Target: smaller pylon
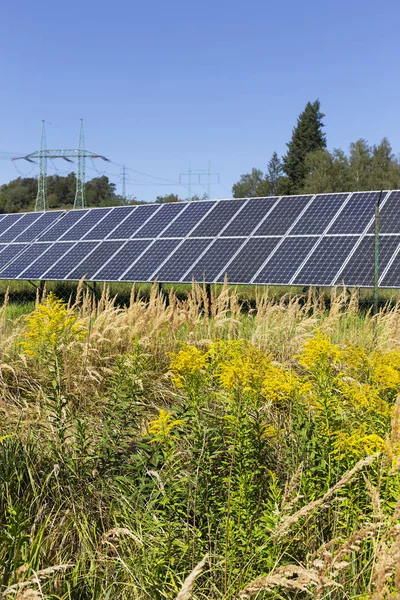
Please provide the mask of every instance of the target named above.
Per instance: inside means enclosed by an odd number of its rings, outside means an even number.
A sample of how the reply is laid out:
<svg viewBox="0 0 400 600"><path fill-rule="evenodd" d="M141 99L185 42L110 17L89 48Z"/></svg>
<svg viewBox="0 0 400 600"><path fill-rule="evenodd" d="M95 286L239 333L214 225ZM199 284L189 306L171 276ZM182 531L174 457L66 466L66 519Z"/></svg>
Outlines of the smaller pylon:
<svg viewBox="0 0 400 600"><path fill-rule="evenodd" d="M77 158L78 158L78 169L76 181L76 191L74 205L74 209L86 207L85 192L85 145L84 136L83 119L81 119L80 124L79 150Z"/></svg>
<svg viewBox="0 0 400 600"><path fill-rule="evenodd" d="M44 211L48 210L47 189L47 166L46 143L45 122L46 121L42 120L42 124L41 143L39 154L39 162L38 185L38 191L36 199L35 207L35 211Z"/></svg>
<svg viewBox="0 0 400 600"><path fill-rule="evenodd" d="M126 169L125 165L123 165L122 170L122 196L126 201Z"/></svg>

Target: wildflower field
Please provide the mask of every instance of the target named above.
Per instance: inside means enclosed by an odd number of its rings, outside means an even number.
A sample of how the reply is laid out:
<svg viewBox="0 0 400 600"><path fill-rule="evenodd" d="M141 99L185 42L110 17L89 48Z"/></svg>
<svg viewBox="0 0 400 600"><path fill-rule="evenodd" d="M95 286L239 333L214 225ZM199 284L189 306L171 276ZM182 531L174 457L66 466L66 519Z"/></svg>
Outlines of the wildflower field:
<svg viewBox="0 0 400 600"><path fill-rule="evenodd" d="M17 315L6 299L0 311L0 597L6 600L173 600L284 599L375 600L400 598L400 306L387 305L375 316L359 308L357 294L333 294L328 305L314 293L275 300L259 293L254 309L243 311L234 288L223 287L209 303L205 289L194 285L185 299L163 296L155 285L146 301L133 290L128 305L120 308L106 290L98 301L80 287L69 305L50 292L39 299L30 313Z"/></svg>

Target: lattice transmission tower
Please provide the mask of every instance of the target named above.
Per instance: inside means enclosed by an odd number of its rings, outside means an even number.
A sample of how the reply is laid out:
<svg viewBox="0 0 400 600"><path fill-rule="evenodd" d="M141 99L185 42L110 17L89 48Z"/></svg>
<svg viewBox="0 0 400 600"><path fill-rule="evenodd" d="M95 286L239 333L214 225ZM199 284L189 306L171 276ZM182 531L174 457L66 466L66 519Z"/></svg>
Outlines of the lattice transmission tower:
<svg viewBox="0 0 400 600"><path fill-rule="evenodd" d="M210 199L211 195L211 185L218 184L220 183L220 173L211 173L211 163L209 160L208 166L208 170L192 170L191 166L191 162L189 162L189 167L188 171L179 174L179 183L184 186L188 188L188 199L192 201L192 185L199 185L205 188L207 183L207 198ZM206 176L207 178L206 183L204 180Z"/></svg>
<svg viewBox="0 0 400 600"><path fill-rule="evenodd" d="M38 192L35 206L35 210L43 211L48 210L47 189L47 159L53 159L60 158L72 164L74 158L77 162L76 190L74 204L74 208L83 208L86 206L85 191L85 174L86 158L99 159L110 162L105 156L86 150L84 138L83 120L81 118L79 142L79 147L76 149L46 149L45 121L42 121L42 133L40 150L27 155L13 158L12 160L25 160L31 163L35 163L34 159L38 159L39 170L38 173Z"/></svg>

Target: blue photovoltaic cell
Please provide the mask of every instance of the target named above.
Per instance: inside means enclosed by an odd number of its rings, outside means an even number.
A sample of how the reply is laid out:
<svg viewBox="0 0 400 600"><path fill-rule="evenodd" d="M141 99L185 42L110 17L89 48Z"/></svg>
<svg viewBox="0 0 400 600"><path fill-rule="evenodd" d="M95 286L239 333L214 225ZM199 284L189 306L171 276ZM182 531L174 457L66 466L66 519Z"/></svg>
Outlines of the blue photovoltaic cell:
<svg viewBox="0 0 400 600"><path fill-rule="evenodd" d="M241 249L237 255L227 267L228 281L232 283L246 283L250 282L252 278L274 249L280 240L280 238L251 238L246 242L245 246Z"/></svg>
<svg viewBox="0 0 400 600"><path fill-rule="evenodd" d="M275 284L288 284L299 267L315 243L315 239L306 237L294 237L285 239L261 271L254 280L254 283Z"/></svg>
<svg viewBox="0 0 400 600"><path fill-rule="evenodd" d="M57 243L52 243L48 250L40 257L30 263L30 265L19 274L18 278L25 279L40 279L44 273L54 265L58 259L59 259L73 247L74 242L61 242ZM48 243L44 245L48 248Z"/></svg>
<svg viewBox="0 0 400 600"><path fill-rule="evenodd" d="M45 232L40 238L41 241L56 241L89 212L89 210L72 210L64 214L64 216Z"/></svg>
<svg viewBox="0 0 400 600"><path fill-rule="evenodd" d="M101 240L105 238L130 214L132 214L136 207L116 207L97 225L90 231L87 234L83 235L82 239L89 240Z"/></svg>
<svg viewBox="0 0 400 600"><path fill-rule="evenodd" d="M245 200L234 200L232 201L220 201L211 212L195 229L191 234L191 237L216 237L247 201Z"/></svg>
<svg viewBox="0 0 400 600"><path fill-rule="evenodd" d="M380 208L379 225L379 230L381 234L400 233L400 191L392 191L385 202ZM370 234L374 232L374 222L369 229ZM385 191L382 195L383 200L385 197Z"/></svg>
<svg viewBox="0 0 400 600"><path fill-rule="evenodd" d="M77 244L73 245L71 249L53 266L43 274L43 278L47 280L60 280L65 278L71 270L73 270L96 246L99 242L78 242Z"/></svg>
<svg viewBox="0 0 400 600"><path fill-rule="evenodd" d="M341 267L359 238L356 236L342 236L338 237L325 237L315 249L295 279L293 283L300 285L330 285Z"/></svg>
<svg viewBox="0 0 400 600"><path fill-rule="evenodd" d="M380 285L383 287L400 287L400 254L398 253L395 257L393 262L384 277ZM1 253L0 258L1 260Z"/></svg>
<svg viewBox="0 0 400 600"><path fill-rule="evenodd" d="M147 240L135 240L126 242L104 267L95 274L96 281L117 281L123 274L135 261L150 244L151 242Z"/></svg>
<svg viewBox="0 0 400 600"><path fill-rule="evenodd" d="M94 226L109 213L111 209L101 209L99 208L90 210L87 214L70 229L65 234L60 236L60 240L71 241L78 241Z"/></svg>
<svg viewBox="0 0 400 600"><path fill-rule="evenodd" d="M144 205L138 206L130 216L108 236L108 239L130 239L140 227L160 209L160 206L154 204L145 206Z"/></svg>
<svg viewBox="0 0 400 600"><path fill-rule="evenodd" d="M170 238L171 237L186 237L204 215L216 206L215 202L203 201L205 202L194 202L188 206L182 214L163 232L162 237Z"/></svg>
<svg viewBox="0 0 400 600"><path fill-rule="evenodd" d="M329 234L362 234L369 222L374 216L375 206L379 198L380 192L355 192L327 232Z"/></svg>
<svg viewBox="0 0 400 600"><path fill-rule="evenodd" d="M310 206L309 206L291 231L289 235L313 235L322 234L328 226L349 195L348 193L342 193L338 194L325 194L316 196Z"/></svg>
<svg viewBox="0 0 400 600"><path fill-rule="evenodd" d="M7 279L17 278L20 273L33 261L37 259L50 245L50 243L45 243L41 244L33 244L27 247L27 248L22 255L14 259L8 267L3 270L1 274L3 278L9 278Z"/></svg>
<svg viewBox="0 0 400 600"><path fill-rule="evenodd" d="M30 246L27 244L14 244L8 245L0 252L0 271L12 260L22 251ZM4 278L2 272L0 277Z"/></svg>
<svg viewBox="0 0 400 600"><path fill-rule="evenodd" d="M19 242L30 242L41 236L43 232L60 218L64 213L64 211L50 211L42 214L38 220L37 220L20 234L14 241Z"/></svg>
<svg viewBox="0 0 400 600"><path fill-rule="evenodd" d="M161 282L175 282L180 280L195 261L211 242L211 240L204 238L197 239L187 238L183 243L173 254L161 268L155 276L156 279Z"/></svg>
<svg viewBox="0 0 400 600"><path fill-rule="evenodd" d="M23 215L21 214L15 213L13 214L5 215L0 222L0 235L15 223L23 217Z"/></svg>
<svg viewBox="0 0 400 600"><path fill-rule="evenodd" d="M275 204L279 198L276 197L268 197L264 198L250 199L247 204L222 233L220 237L248 236L252 233Z"/></svg>
<svg viewBox="0 0 400 600"><path fill-rule="evenodd" d="M201 258L190 269L185 275L182 281L186 281L190 282L193 278L198 282L204 282L209 283L213 282L220 272L222 272L219 280L223 281L225 276L224 268L237 250L243 243L243 239L233 238L220 238L215 241Z"/></svg>
<svg viewBox="0 0 400 600"><path fill-rule="evenodd" d="M263 235L267 236L276 235L281 236L285 234L293 224L313 196L285 196L287 197L282 197L271 213L255 232L256 236Z"/></svg>
<svg viewBox="0 0 400 600"><path fill-rule="evenodd" d="M0 242L9 242L13 241L28 227L41 216L41 213L35 212L31 213L27 213L6 231L0 235Z"/></svg>
<svg viewBox="0 0 400 600"><path fill-rule="evenodd" d="M374 259L375 255L374 246L374 236L369 235L363 238L343 270L339 275L335 283L338 285L343 284L348 285L373 286L374 280ZM379 245L379 273L382 274L393 254L400 242L400 236L380 236Z"/></svg>
<svg viewBox="0 0 400 600"><path fill-rule="evenodd" d="M161 240L157 240L152 244L135 264L121 277L121 281L147 281L157 268L173 251L180 242L175 239L163 239Z"/></svg>
<svg viewBox="0 0 400 600"><path fill-rule="evenodd" d="M113 257L120 248L123 242L119 241L104 241L81 262L78 267L68 274L68 280L77 280L85 276L86 279L90 280L97 271L107 262L110 257Z"/></svg>
<svg viewBox="0 0 400 600"><path fill-rule="evenodd" d="M164 204L158 212L140 229L131 237L138 238L148 238L157 237L169 224L187 205L180 203L174 203L170 204Z"/></svg>

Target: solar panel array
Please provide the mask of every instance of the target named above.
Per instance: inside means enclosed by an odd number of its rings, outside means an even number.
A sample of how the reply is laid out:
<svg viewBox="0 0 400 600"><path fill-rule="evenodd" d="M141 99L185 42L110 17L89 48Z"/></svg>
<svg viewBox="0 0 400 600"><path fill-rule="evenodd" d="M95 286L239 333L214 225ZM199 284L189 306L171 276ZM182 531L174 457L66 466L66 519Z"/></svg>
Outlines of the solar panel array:
<svg viewBox="0 0 400 600"><path fill-rule="evenodd" d="M226 276L232 284L339 285L372 286L374 271L374 211L381 192L355 192L328 194L190 202L76 210L0 215L0 278L34 280L77 280L85 276L88 281L169 282L223 282ZM400 191L387 191L382 194L380 214L380 286L400 288Z"/></svg>

